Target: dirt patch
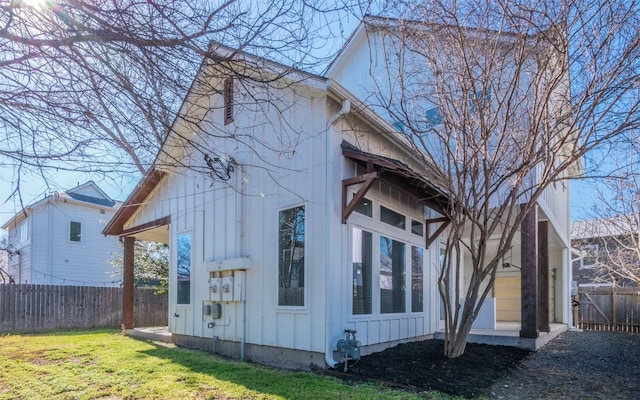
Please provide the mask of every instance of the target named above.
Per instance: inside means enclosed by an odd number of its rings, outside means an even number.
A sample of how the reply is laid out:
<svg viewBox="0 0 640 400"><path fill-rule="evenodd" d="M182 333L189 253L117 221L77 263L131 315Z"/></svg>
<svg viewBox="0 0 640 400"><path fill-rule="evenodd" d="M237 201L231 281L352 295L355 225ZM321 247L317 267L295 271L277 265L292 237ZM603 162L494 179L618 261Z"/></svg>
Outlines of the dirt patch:
<svg viewBox="0 0 640 400"><path fill-rule="evenodd" d="M499 380L505 378L508 372L518 367L531 351L504 346L493 346L468 343L465 353L460 357L451 360L443 355L443 340L432 340L402 344L381 352L362 357L358 363L349 369L348 374L342 377L358 380L369 380L381 382L407 390L418 391L433 390L454 395L470 398L488 394L491 387ZM337 366L336 371L342 371L341 366Z"/></svg>

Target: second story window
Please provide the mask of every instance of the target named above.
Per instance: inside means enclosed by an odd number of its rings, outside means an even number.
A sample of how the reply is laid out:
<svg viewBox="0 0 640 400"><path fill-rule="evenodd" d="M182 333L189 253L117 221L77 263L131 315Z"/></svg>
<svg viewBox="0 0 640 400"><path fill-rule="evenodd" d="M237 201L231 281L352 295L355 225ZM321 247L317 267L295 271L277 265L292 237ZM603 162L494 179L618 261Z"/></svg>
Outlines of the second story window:
<svg viewBox="0 0 640 400"><path fill-rule="evenodd" d="M70 224L70 241L79 242L81 241L81 223L79 222L71 221Z"/></svg>
<svg viewBox="0 0 640 400"><path fill-rule="evenodd" d="M20 224L19 229L19 242L17 243L25 243L29 239L28 224L28 220L25 220Z"/></svg>

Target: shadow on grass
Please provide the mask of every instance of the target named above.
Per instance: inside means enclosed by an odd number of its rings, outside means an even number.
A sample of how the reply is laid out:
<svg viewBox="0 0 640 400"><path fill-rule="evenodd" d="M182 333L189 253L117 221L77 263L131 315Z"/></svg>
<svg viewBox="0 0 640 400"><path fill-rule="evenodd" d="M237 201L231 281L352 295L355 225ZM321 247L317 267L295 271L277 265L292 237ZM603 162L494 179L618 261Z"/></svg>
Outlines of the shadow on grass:
<svg viewBox="0 0 640 400"><path fill-rule="evenodd" d="M379 386L387 384L389 388L405 390L416 393L435 391L454 396L473 397L486 395L490 387L520 365L531 351L504 346L469 344L464 355L455 359L449 359L443 355L443 341L434 339L399 345L381 352L362 357L356 366L347 374L338 374L345 385L367 382L373 382ZM322 376L308 372L292 372L273 368L249 362L229 359L202 351L182 348L169 348L150 341L155 347L143 352L147 355L169 360L185 366L194 372L206 374L221 380L228 381L258 391L286 397L292 394L291 386L303 387L303 384L321 385ZM286 379L284 386L281 379Z"/></svg>
<svg viewBox="0 0 640 400"><path fill-rule="evenodd" d="M297 372L279 369L251 362L228 358L204 351L172 346L168 344L146 340L148 344L153 345L152 349L144 350L139 352L148 356L163 359L186 367L190 372L207 375L213 378L246 388L255 392L288 398L341 398L341 391L346 391L347 382L342 382L305 371ZM346 397L350 398L369 398L365 396L360 397L357 393Z"/></svg>

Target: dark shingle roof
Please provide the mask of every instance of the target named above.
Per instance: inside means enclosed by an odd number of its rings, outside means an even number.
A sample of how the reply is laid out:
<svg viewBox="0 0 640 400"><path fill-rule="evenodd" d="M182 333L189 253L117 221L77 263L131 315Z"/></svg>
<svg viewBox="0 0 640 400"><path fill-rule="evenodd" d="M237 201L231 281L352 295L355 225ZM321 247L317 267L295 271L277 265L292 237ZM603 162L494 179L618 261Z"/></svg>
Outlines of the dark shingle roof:
<svg viewBox="0 0 640 400"><path fill-rule="evenodd" d="M108 207L113 207L116 203L115 201L108 199L94 197L80 194L72 192L66 192L67 195L73 199L76 200Z"/></svg>

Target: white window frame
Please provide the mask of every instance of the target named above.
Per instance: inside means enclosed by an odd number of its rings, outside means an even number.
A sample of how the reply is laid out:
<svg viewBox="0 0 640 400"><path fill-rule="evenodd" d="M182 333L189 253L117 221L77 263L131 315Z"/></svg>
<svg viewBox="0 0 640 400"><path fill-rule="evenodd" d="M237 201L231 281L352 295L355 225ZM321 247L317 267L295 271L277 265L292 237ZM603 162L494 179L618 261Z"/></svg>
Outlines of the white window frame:
<svg viewBox="0 0 640 400"><path fill-rule="evenodd" d="M309 305L308 274L309 265L308 258L308 243L310 242L308 232L309 208L307 202L302 202L280 207L276 211L275 229L276 245L276 250L275 263L276 267L275 280L276 280L275 285L276 289L275 294L276 297L275 302L278 310L283 310L304 311L308 310ZM280 280L280 276L279 253L280 249L279 234L279 217L281 212L293 209L299 207L303 207L305 216L304 229L304 272L303 276L304 280L304 286L303 305L280 305L279 302Z"/></svg>
<svg viewBox="0 0 640 400"><path fill-rule="evenodd" d="M405 210L401 210L393 204L380 200L370 191L365 197L372 202L372 218L354 211L350 216L347 224L348 234L348 276L347 280L349 297L349 318L355 320L384 319L392 319L401 316L406 316L426 314L430 313L429 304L428 286L423 283L423 312L411 312L412 301L411 280L411 246L423 248L423 282L428 282L426 274L429 257L429 249L425 248L424 238L412 233L411 226L412 219L420 222L423 217ZM380 235L398 241L405 243L405 311L400 313L381 313L380 300ZM372 233L372 314L353 314L353 298L352 294L353 270L352 266L353 254L353 228L360 229ZM380 205L406 217L405 229L401 229L380 220ZM349 198L353 198L354 191L350 191Z"/></svg>
<svg viewBox="0 0 640 400"><path fill-rule="evenodd" d="M68 233L67 238L68 242L72 243L76 243L79 244L83 242L83 237L82 231L83 233L83 226L82 228L83 223L80 221L69 220L68 227ZM71 235L71 227L73 223L79 224L80 231L79 236L79 240L72 240Z"/></svg>

